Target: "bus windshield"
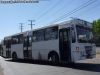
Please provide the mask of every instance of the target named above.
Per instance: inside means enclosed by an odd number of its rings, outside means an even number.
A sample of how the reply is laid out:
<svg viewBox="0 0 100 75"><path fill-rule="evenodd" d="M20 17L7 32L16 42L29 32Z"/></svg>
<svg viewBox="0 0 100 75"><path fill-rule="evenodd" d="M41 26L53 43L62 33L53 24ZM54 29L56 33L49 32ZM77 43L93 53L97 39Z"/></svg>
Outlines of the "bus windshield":
<svg viewBox="0 0 100 75"><path fill-rule="evenodd" d="M91 28L87 28L83 26L80 26L76 25L77 34L77 38L79 43L93 43L93 36L92 29Z"/></svg>

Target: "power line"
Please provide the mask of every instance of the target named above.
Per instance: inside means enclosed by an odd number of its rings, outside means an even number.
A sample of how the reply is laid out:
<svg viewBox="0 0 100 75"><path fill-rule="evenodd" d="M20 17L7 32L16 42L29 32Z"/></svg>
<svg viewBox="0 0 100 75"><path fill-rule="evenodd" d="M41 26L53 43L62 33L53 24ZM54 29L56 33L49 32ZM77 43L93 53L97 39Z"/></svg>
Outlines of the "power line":
<svg viewBox="0 0 100 75"><path fill-rule="evenodd" d="M55 0L53 0L51 3L49 2L39 11L34 15L30 18L30 19L34 17L36 17L43 11L49 7ZM26 22L28 21L24 22L25 25Z"/></svg>
<svg viewBox="0 0 100 75"><path fill-rule="evenodd" d="M100 5L100 2L96 4L83 12L83 11L73 16L81 16L91 10L96 7L97 9L97 5ZM82 15L79 15L80 14Z"/></svg>
<svg viewBox="0 0 100 75"><path fill-rule="evenodd" d="M93 12L91 13L92 15L85 16L85 18L89 18L93 16L95 16L99 14L100 14L100 12L98 9L99 12L95 11L97 12Z"/></svg>
<svg viewBox="0 0 100 75"><path fill-rule="evenodd" d="M28 25L31 25L31 30L32 28L32 26L36 24L32 24L33 21L34 22L36 20L27 20L31 22L31 24Z"/></svg>
<svg viewBox="0 0 100 75"><path fill-rule="evenodd" d="M80 6L70 12L62 16L54 21L51 24L56 22L64 18L67 16L67 17L75 13L75 12L77 12L77 11L81 10L92 3L88 3L88 2L91 2L91 0L83 4L83 5ZM93 3L93 2L92 2ZM88 3L88 4L87 3ZM86 5L87 4L87 5ZM85 6L84 6L85 5Z"/></svg>
<svg viewBox="0 0 100 75"><path fill-rule="evenodd" d="M80 6L68 13L64 15L50 23L49 24L55 23L56 22L66 17L67 16L69 16L78 11L81 10L86 7L97 1L97 0L91 2L91 0L89 0L89 1ZM89 2L90 2L90 3L89 4ZM88 4L87 5L87 3L88 3Z"/></svg>
<svg viewBox="0 0 100 75"><path fill-rule="evenodd" d="M37 18L36 19L36 20L41 18L41 17L49 12L62 2L65 0L59 0L58 2L47 11Z"/></svg>
<svg viewBox="0 0 100 75"><path fill-rule="evenodd" d="M37 18L36 19L36 20L39 19L44 15L53 9L62 2L65 0L59 0L56 4L47 11ZM54 2L56 0L52 1Z"/></svg>
<svg viewBox="0 0 100 75"><path fill-rule="evenodd" d="M47 9L47 7L51 5L55 0L52 0L54 1L49 4L49 2L37 13L32 17L37 17L40 13L46 9Z"/></svg>
<svg viewBox="0 0 100 75"><path fill-rule="evenodd" d="M79 18L80 16L83 16L84 18L89 18L92 17L93 15L95 16L96 15L98 14L97 12L99 12L100 13L98 9L99 5L100 2L97 2L97 4L95 4L94 6L88 9L87 11L85 11L83 13L81 12L79 14L82 14L80 15ZM92 10L91 12L90 10ZM90 13L88 13L90 11ZM87 15L85 13L87 13ZM78 14L76 14L77 16ZM95 8L95 9L94 8ZM94 9L94 10L93 9Z"/></svg>
<svg viewBox="0 0 100 75"><path fill-rule="evenodd" d="M71 0L70 2L66 4L66 5L56 12L50 16L46 18L39 22L38 23L42 22L46 20L56 14L63 9L74 1L75 0Z"/></svg>
<svg viewBox="0 0 100 75"><path fill-rule="evenodd" d="M22 27L23 23L18 23L22 26L19 26L21 30L22 33L23 25Z"/></svg>
<svg viewBox="0 0 100 75"><path fill-rule="evenodd" d="M97 9L94 10L87 14L83 14L79 16L80 18L80 16L87 17L92 15L95 14L100 11L100 10L95 10Z"/></svg>

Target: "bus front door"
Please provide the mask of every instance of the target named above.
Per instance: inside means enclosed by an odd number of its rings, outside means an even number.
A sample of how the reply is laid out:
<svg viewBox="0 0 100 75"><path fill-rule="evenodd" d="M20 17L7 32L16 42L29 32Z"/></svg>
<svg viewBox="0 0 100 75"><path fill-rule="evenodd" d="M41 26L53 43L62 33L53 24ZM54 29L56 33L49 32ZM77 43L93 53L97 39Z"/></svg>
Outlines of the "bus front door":
<svg viewBox="0 0 100 75"><path fill-rule="evenodd" d="M23 51L24 59L32 59L32 53L31 46L32 42L31 41L31 37L27 36L28 37L24 37L24 41L23 48L24 46L23 50L24 49Z"/></svg>
<svg viewBox="0 0 100 75"><path fill-rule="evenodd" d="M69 63L70 59L70 54L71 56L70 51L70 43L69 39L70 33L70 28L63 28L65 29L60 29L59 32L59 45L60 59L62 61L68 61Z"/></svg>

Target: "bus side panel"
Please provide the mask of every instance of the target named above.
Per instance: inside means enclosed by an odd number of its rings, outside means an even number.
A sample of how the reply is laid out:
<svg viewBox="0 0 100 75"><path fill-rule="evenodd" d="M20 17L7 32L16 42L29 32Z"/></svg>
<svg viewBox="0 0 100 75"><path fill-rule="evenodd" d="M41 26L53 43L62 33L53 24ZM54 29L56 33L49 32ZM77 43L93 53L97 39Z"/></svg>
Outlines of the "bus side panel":
<svg viewBox="0 0 100 75"><path fill-rule="evenodd" d="M96 58L96 45L94 44L93 43L92 51L93 55L94 53L93 58Z"/></svg>
<svg viewBox="0 0 100 75"><path fill-rule="evenodd" d="M74 62L79 60L80 55L79 50L76 50L76 47L80 47L79 46L78 43L71 43L71 62ZM79 48L79 49L80 49L81 48Z"/></svg>
<svg viewBox="0 0 100 75"><path fill-rule="evenodd" d="M71 54L72 62L76 62L76 61L88 59L88 58L91 59L96 57L96 46L92 44L88 43L81 44L75 43L73 44L72 42L71 47ZM79 47L79 50L76 50L76 47ZM90 56L87 57L88 53Z"/></svg>
<svg viewBox="0 0 100 75"><path fill-rule="evenodd" d="M75 62L81 60L85 60L86 58L86 56L82 56L82 54L85 55L86 55L85 52L84 48L84 44L79 45L78 43L72 43L71 48L71 54L72 62ZM76 51L76 47L79 47L78 51L77 49ZM84 51L84 54L83 53Z"/></svg>
<svg viewBox="0 0 100 75"><path fill-rule="evenodd" d="M59 55L59 41L57 40L48 40L48 41L34 42L32 44L32 56L35 60L36 59L48 60L48 56L49 52L53 50L57 52Z"/></svg>
<svg viewBox="0 0 100 75"><path fill-rule="evenodd" d="M17 53L17 57L23 59L23 44L14 44L16 45L11 45L11 55L14 51L15 52Z"/></svg>

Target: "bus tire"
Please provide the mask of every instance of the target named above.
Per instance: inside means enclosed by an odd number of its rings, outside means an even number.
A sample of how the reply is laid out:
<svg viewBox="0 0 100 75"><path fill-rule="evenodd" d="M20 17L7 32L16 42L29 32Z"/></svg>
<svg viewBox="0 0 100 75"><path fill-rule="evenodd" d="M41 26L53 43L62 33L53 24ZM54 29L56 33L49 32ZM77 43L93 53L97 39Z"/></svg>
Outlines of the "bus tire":
<svg viewBox="0 0 100 75"><path fill-rule="evenodd" d="M71 66L74 66L75 64L75 62L69 62L70 67Z"/></svg>
<svg viewBox="0 0 100 75"><path fill-rule="evenodd" d="M58 65L59 63L59 58L57 54L58 53L53 53L51 57L51 62L52 60L53 65Z"/></svg>
<svg viewBox="0 0 100 75"><path fill-rule="evenodd" d="M18 60L17 55L16 53L13 53L12 58L13 61L17 61Z"/></svg>

